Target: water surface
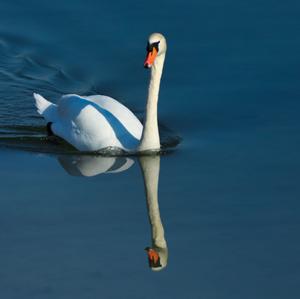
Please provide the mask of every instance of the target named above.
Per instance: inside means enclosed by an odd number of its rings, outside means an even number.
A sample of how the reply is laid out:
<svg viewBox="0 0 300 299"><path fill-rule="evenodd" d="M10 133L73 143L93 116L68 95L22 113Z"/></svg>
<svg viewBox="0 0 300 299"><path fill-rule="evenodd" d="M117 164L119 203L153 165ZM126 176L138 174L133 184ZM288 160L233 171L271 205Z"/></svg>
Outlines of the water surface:
<svg viewBox="0 0 300 299"><path fill-rule="evenodd" d="M300 81L300 5L296 0L278 1L171 1L152 3L134 0L120 1L45 1L1 1L0 8L0 183L1 264L0 273L0 296L4 298L228 298L299 298L300 268L299 214L300 140L299 135ZM35 112L32 93L37 91L55 102L64 93L93 94L107 94L121 101L141 117L144 109L149 73L142 68L147 37L153 31L164 32L168 41L168 51L161 89L159 107L160 128L164 139L182 141L172 152L161 156L158 201L168 249L168 264L162 271L154 272L149 268L144 247L151 245L151 231L144 191L143 178L137 157L80 157L62 145L50 143L45 137L44 121Z"/></svg>

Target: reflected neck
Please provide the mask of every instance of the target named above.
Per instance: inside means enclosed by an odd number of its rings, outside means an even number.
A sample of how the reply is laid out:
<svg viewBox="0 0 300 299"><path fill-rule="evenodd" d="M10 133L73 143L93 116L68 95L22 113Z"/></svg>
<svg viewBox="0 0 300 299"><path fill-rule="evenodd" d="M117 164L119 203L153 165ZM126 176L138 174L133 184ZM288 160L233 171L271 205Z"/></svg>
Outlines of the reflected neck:
<svg viewBox="0 0 300 299"><path fill-rule="evenodd" d="M158 186L160 166L160 156L141 156L140 159L140 163L142 170L144 179L145 191L146 195L147 205L151 227L152 237L152 242L153 246L161 248L166 248L167 246L166 241L164 237L164 231L160 215L158 200Z"/></svg>
<svg viewBox="0 0 300 299"><path fill-rule="evenodd" d="M157 112L157 107L159 94L160 84L163 68L165 58L165 54L161 54L161 55L157 57L151 69L151 76L148 91L148 96L145 115L143 131L141 140L140 144L138 148L139 151L156 150L160 150L160 140L158 127Z"/></svg>

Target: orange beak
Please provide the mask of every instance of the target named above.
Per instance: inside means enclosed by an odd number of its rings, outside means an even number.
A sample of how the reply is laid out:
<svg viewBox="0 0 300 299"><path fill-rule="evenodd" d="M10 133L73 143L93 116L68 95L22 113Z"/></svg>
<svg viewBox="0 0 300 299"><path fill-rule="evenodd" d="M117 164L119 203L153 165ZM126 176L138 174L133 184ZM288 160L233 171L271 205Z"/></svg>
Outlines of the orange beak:
<svg viewBox="0 0 300 299"><path fill-rule="evenodd" d="M153 249L148 247L145 249L147 252L149 262L149 266L152 267L159 267L161 266L160 262L160 258L158 252Z"/></svg>
<svg viewBox="0 0 300 299"><path fill-rule="evenodd" d="M148 52L144 63L144 67L147 68L151 68L151 67L153 64L158 52L157 52L156 48L153 48L152 51L150 51Z"/></svg>

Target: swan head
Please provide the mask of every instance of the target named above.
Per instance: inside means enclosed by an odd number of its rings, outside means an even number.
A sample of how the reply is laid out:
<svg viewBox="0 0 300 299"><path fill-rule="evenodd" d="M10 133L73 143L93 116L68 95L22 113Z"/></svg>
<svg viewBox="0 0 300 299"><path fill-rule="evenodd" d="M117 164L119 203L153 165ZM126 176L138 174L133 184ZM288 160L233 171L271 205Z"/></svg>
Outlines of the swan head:
<svg viewBox="0 0 300 299"><path fill-rule="evenodd" d="M145 250L147 251L149 267L150 267L152 271L159 271L163 269L167 266L168 254L168 249L166 248L155 247L157 246L153 247L146 247Z"/></svg>
<svg viewBox="0 0 300 299"><path fill-rule="evenodd" d="M166 53L167 47L166 39L165 38L162 34L158 33L153 33L149 36L146 51L147 49L147 55L144 63L144 67L147 68L151 68L152 66L159 57Z"/></svg>

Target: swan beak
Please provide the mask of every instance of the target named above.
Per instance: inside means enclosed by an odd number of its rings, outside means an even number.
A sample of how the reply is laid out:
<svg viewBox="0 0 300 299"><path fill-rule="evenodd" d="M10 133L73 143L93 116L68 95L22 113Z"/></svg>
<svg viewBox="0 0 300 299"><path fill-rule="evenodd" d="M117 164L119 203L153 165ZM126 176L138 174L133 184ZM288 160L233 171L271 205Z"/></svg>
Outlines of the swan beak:
<svg viewBox="0 0 300 299"><path fill-rule="evenodd" d="M153 64L158 52L157 52L156 48L154 48L150 51L148 51L144 64L144 67L147 68L151 68L151 67Z"/></svg>
<svg viewBox="0 0 300 299"><path fill-rule="evenodd" d="M145 249L147 252L149 265L152 269L153 268L161 267L160 259L159 255L156 250L153 249L149 247L146 247Z"/></svg>

